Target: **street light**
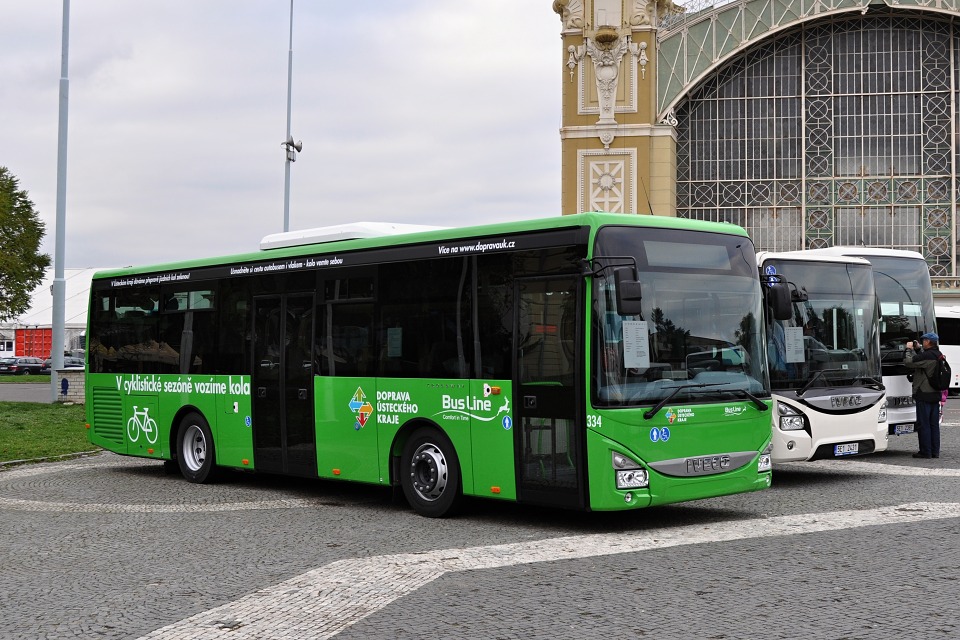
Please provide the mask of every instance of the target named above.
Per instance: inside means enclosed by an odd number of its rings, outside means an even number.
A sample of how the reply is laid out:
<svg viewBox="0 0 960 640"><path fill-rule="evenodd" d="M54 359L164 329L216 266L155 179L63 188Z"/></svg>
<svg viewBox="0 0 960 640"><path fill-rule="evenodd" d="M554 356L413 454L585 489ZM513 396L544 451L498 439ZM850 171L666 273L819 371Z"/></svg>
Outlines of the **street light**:
<svg viewBox="0 0 960 640"><path fill-rule="evenodd" d="M293 32L293 0L290 0L290 17L288 63L287 113L286 122L286 140L280 144L286 148L285 172L284 209L283 232L289 231L289 202L290 180L290 164L296 160L296 153L302 151L302 141L294 142L291 132L292 75L293 48L292 44Z"/></svg>

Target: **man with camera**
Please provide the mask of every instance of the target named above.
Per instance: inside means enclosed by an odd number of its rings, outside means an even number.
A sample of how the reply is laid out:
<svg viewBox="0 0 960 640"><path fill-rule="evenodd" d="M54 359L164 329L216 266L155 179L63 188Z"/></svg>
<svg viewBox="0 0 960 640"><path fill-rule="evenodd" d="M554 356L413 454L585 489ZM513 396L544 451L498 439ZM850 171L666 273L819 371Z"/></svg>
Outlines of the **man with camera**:
<svg viewBox="0 0 960 640"><path fill-rule="evenodd" d="M938 346L939 338L936 333L928 332L921 336L922 346L914 341L907 341L904 357L904 366L912 371L912 393L916 403L917 430L919 443L919 452L914 454L913 458L939 458L940 450L940 434L939 421L940 403L942 392L934 388L930 381L936 373L937 361L941 355Z"/></svg>

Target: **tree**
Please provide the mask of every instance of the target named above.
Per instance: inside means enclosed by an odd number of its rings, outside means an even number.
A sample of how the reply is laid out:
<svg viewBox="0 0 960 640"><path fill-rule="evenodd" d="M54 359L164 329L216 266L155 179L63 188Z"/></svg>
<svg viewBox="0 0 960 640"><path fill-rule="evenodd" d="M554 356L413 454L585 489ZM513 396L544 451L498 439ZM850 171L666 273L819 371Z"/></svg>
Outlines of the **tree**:
<svg viewBox="0 0 960 640"><path fill-rule="evenodd" d="M36 213L26 191L19 189L19 180L5 167L0 166L0 321L11 319L23 314L29 309L31 292L41 283L46 269L51 265L50 255L39 253L40 244L46 227Z"/></svg>

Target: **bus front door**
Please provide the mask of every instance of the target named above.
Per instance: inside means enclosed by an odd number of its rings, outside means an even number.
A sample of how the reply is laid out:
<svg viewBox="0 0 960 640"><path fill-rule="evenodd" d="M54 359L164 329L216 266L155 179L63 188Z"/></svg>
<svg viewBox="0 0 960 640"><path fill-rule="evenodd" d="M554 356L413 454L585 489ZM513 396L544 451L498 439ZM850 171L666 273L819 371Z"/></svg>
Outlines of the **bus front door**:
<svg viewBox="0 0 960 640"><path fill-rule="evenodd" d="M254 465L258 471L313 477L317 475L313 380L314 298L311 292L256 297L254 301L255 333L253 388L253 419Z"/></svg>
<svg viewBox="0 0 960 640"><path fill-rule="evenodd" d="M581 343L582 339L577 320L581 315L581 279L573 275L543 279L518 279L516 286L515 366L514 405L520 423L516 433L518 496L521 501L554 506L583 508L585 504L584 430L576 417L582 413L579 408Z"/></svg>

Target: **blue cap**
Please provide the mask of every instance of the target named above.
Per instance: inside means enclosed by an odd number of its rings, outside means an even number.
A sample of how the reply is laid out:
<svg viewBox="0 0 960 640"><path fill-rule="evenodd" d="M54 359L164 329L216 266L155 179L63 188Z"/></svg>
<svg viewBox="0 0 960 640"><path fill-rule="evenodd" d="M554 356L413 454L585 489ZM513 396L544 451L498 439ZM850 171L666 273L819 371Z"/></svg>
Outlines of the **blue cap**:
<svg viewBox="0 0 960 640"><path fill-rule="evenodd" d="M935 333L929 332L921 335L921 340L928 340L936 342L939 342L939 336Z"/></svg>

